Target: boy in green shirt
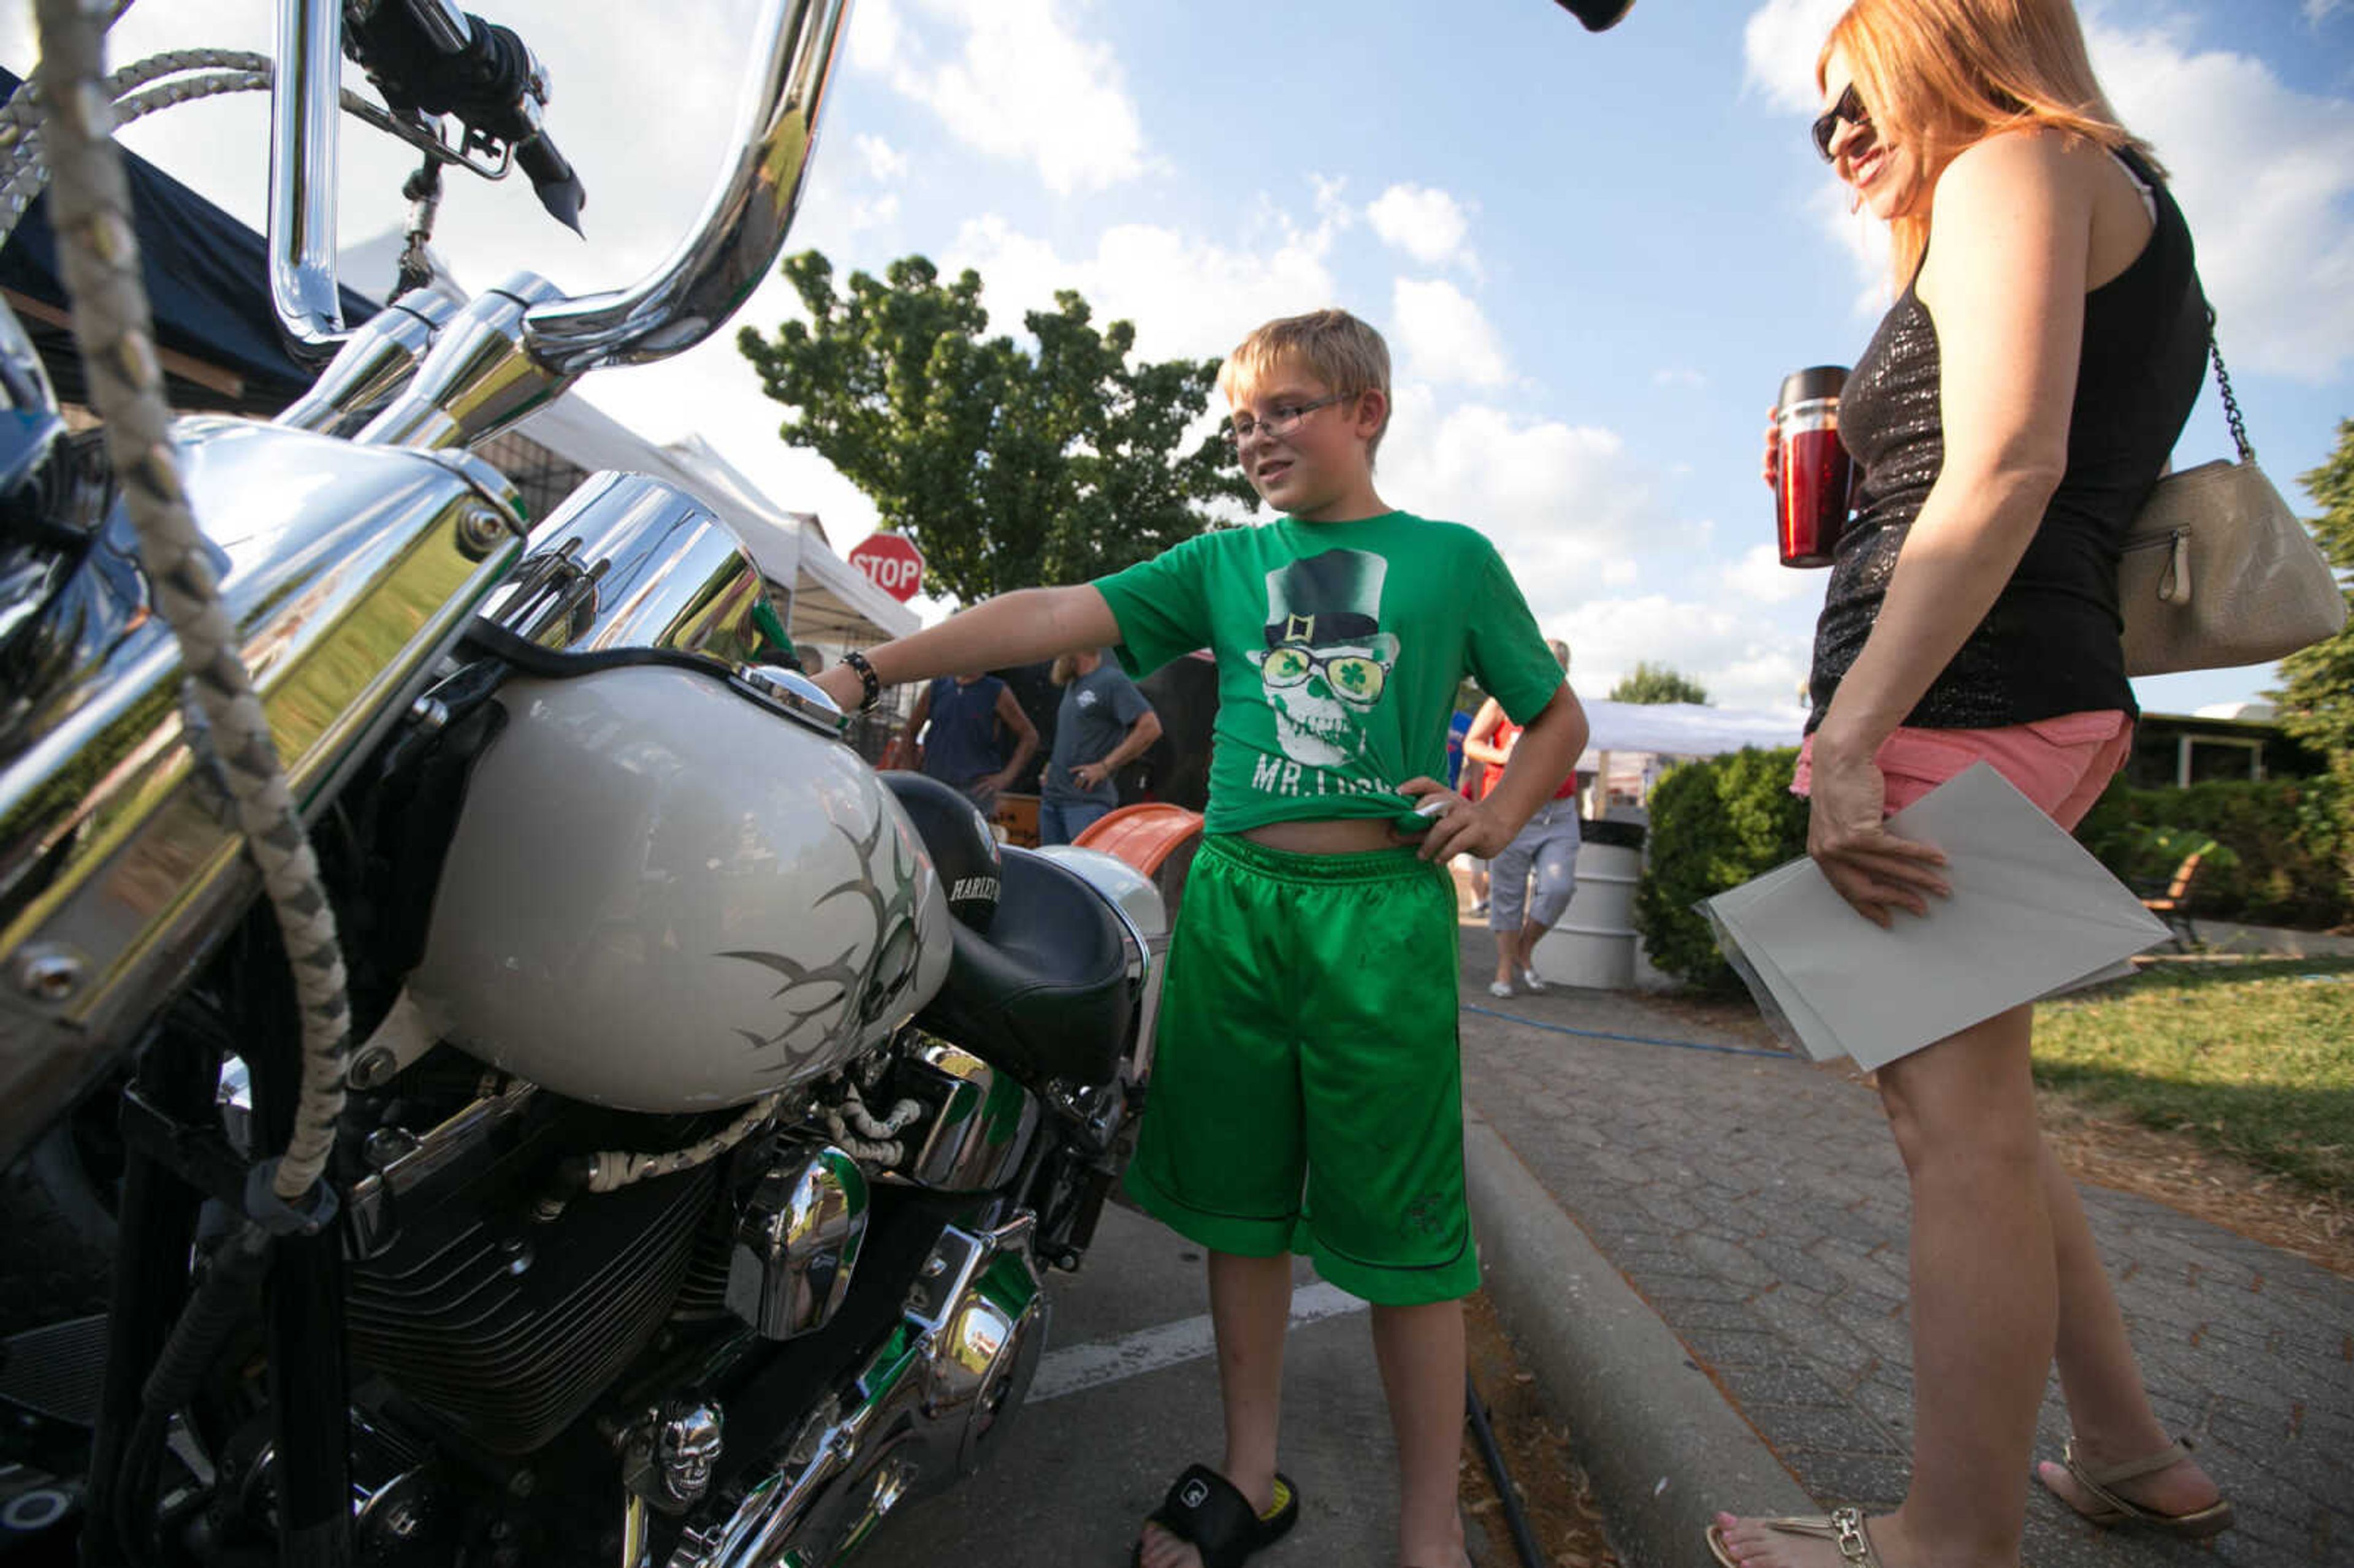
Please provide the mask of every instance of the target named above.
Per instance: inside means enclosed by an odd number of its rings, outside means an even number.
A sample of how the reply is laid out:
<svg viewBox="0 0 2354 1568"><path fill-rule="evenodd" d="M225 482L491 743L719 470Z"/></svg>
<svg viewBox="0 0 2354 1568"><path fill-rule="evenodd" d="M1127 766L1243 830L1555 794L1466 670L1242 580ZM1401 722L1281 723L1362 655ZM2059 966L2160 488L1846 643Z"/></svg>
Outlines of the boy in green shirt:
<svg viewBox="0 0 2354 1568"><path fill-rule="evenodd" d="M1126 1184L1140 1204L1206 1249L1226 1431L1222 1466L1188 1468L1145 1527L1134 1559L1147 1568L1193 1568L1207 1556L1233 1562L1278 1537L1297 1517L1298 1497L1275 1467L1281 1354L1289 1308L1291 1252L1308 1253L1324 1277L1372 1302L1375 1346L1401 1457L1400 1561L1410 1568L1458 1568L1466 1562L1457 1503L1465 1357L1460 1300L1479 1284L1464 1191L1457 1018L1458 938L1449 856L1497 853L1575 766L1587 726L1510 574L1483 534L1389 509L1373 490L1373 462L1390 415L1388 353L1376 332L1343 312L1327 311L1267 323L1240 344L1221 371L1240 461L1278 522L1203 535L1094 585L1009 593L867 656L877 682L893 683L1112 643L1132 675L1205 645L1216 655L1220 690L1206 824L1168 955L1151 1097ZM1444 787L1447 719L1467 673L1527 728L1500 783L1477 803ZM864 673L845 663L821 681L846 709L866 694Z"/></svg>

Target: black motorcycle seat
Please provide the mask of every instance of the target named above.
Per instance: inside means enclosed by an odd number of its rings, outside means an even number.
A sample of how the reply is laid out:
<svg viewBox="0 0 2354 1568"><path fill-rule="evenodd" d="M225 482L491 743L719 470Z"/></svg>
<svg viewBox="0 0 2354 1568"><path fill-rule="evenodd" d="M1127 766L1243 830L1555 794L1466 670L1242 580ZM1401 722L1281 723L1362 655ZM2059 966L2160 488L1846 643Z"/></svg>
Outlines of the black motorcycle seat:
<svg viewBox="0 0 2354 1568"><path fill-rule="evenodd" d="M947 982L917 1019L919 1025L1034 1083L1057 1077L1094 1086L1113 1077L1126 1043L1133 1000L1127 978L1128 953L1120 925L1108 903L1079 876L1047 856L1009 846L1002 853L1002 890L987 936L952 921L953 958Z"/></svg>

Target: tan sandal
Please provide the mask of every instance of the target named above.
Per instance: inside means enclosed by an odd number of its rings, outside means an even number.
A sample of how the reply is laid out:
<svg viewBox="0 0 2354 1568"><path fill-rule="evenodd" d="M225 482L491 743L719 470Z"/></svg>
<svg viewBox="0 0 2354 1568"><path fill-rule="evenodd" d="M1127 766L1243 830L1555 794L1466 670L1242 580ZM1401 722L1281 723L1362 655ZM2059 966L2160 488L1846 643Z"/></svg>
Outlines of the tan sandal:
<svg viewBox="0 0 2354 1568"><path fill-rule="evenodd" d="M2164 1449L2141 1458L2095 1469L2080 1459L2073 1436L2063 1446L2062 1465L2073 1479L2102 1506L2091 1510L2061 1499L2090 1523L2105 1527L2133 1523L2182 1538L2201 1539L2212 1536L2232 1526L2234 1516L2232 1503L2224 1498L2200 1510L2171 1515L2137 1504L2109 1489L2115 1485L2162 1470L2189 1458L2193 1446L2188 1438L2179 1438Z"/></svg>
<svg viewBox="0 0 2354 1568"><path fill-rule="evenodd" d="M1837 1544L1842 1562L1853 1568L1885 1568L1867 1535L1862 1511L1855 1507L1840 1507L1823 1516L1797 1516L1768 1519L1763 1521L1771 1529L1786 1533L1831 1540ZM1740 1560L1732 1554L1718 1526L1711 1524L1705 1532L1712 1553L1723 1568L1740 1568Z"/></svg>

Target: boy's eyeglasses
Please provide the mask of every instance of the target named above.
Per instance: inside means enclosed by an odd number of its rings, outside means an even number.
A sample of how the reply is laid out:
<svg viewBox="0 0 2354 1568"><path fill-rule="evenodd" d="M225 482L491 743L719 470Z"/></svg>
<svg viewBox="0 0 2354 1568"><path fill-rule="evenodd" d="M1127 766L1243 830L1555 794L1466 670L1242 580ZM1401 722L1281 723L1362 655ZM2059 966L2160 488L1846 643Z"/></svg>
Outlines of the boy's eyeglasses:
<svg viewBox="0 0 2354 1568"><path fill-rule="evenodd" d="M1279 439L1292 434L1308 415L1321 408L1352 399L1357 394L1338 394L1303 404L1280 406L1270 410L1266 419L1256 419L1247 415L1237 415L1232 421L1230 435L1233 444L1239 448L1261 432Z"/></svg>
<svg viewBox="0 0 2354 1568"><path fill-rule="evenodd" d="M1872 122L1863 105L1854 83L1850 82L1832 108L1816 119L1811 125L1811 141L1821 158L1828 163L1833 161L1832 144L1840 122L1843 121L1861 130L1872 129Z"/></svg>
<svg viewBox="0 0 2354 1568"><path fill-rule="evenodd" d="M1288 688L1304 683L1311 674L1320 671L1334 694L1354 705L1369 705L1378 700L1385 682L1385 672L1377 659L1350 653L1325 659L1303 645L1286 643L1275 647L1267 653L1260 672L1265 683L1271 688Z"/></svg>

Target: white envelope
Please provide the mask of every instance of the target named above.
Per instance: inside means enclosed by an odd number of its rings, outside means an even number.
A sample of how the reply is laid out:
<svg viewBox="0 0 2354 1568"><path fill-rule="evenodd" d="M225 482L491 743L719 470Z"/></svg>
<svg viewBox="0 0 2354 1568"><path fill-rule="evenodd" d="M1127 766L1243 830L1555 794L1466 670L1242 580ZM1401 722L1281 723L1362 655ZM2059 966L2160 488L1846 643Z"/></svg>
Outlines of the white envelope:
<svg viewBox="0 0 2354 1568"><path fill-rule="evenodd" d="M1887 931L1868 921L1839 896L1810 859L1794 861L1704 903L1723 948L1776 1031L1819 1061L1845 1055L1872 1069L2011 1007L2119 973L2125 959L2168 938L2166 927L2094 858L1991 767L1979 762L1889 820L1892 832L1943 849L1951 897L1931 900L1927 917L1899 912Z"/></svg>

